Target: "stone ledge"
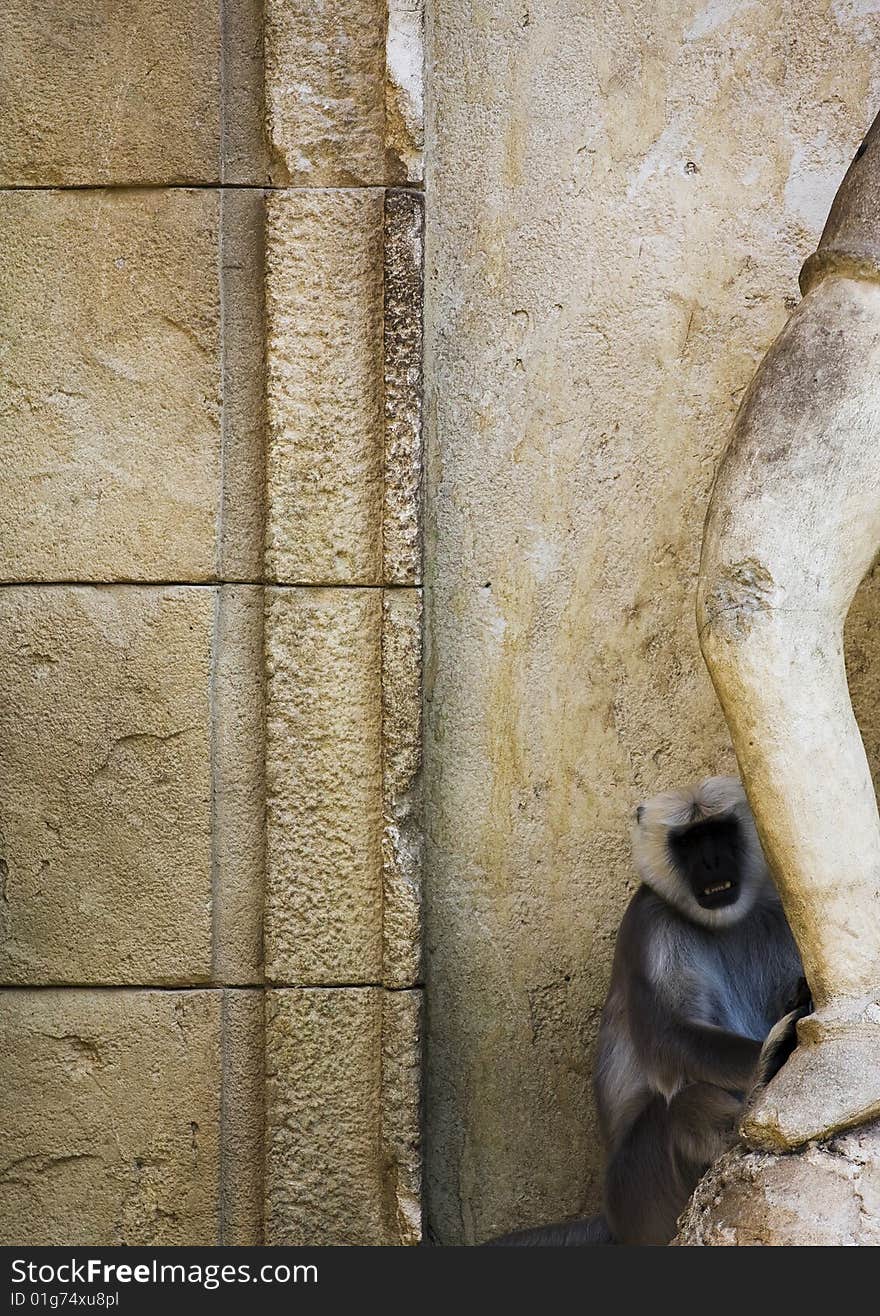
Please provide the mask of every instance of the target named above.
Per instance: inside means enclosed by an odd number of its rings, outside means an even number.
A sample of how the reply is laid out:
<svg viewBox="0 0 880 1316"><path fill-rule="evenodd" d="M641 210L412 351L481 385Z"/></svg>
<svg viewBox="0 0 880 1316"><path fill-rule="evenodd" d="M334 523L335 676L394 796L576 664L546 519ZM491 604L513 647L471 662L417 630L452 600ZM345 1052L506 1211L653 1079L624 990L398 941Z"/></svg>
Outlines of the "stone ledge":
<svg viewBox="0 0 880 1316"><path fill-rule="evenodd" d="M673 1246L877 1246L880 1242L880 1125L875 1123L823 1143L814 1143L801 1151L778 1155L735 1148L720 1159L700 1182L690 1205L679 1221L679 1234Z"/></svg>

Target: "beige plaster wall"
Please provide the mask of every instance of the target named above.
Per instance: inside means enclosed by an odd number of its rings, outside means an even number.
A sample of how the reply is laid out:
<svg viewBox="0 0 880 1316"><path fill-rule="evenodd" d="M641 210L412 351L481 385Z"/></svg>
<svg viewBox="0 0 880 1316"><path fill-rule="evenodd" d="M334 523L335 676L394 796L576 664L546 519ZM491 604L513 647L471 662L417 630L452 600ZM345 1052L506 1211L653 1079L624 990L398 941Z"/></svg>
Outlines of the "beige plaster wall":
<svg viewBox="0 0 880 1316"><path fill-rule="evenodd" d="M629 813L640 796L733 765L729 739L698 652L692 613L700 534L713 470L741 393L796 298L798 266L813 247L841 175L880 103L880 4L873 0L475 0L433 0L428 25L426 412L428 418L426 707L429 1219L437 1241L458 1243L597 1206L599 1158L589 1085L594 1037L619 918L633 885L628 859ZM854 696L872 759L880 762L880 645L876 638L877 588L867 583L848 627Z"/></svg>

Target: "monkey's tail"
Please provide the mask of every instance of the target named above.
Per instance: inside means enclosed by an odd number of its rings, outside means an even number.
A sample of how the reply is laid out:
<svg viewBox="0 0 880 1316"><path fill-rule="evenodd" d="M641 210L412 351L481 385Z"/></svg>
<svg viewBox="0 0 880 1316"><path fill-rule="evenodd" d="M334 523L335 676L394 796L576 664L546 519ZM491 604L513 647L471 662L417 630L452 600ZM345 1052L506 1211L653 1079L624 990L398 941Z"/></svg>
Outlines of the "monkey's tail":
<svg viewBox="0 0 880 1316"><path fill-rule="evenodd" d="M484 1246L579 1246L612 1245L616 1242L603 1215L586 1219L572 1220L538 1228L518 1231L488 1241Z"/></svg>

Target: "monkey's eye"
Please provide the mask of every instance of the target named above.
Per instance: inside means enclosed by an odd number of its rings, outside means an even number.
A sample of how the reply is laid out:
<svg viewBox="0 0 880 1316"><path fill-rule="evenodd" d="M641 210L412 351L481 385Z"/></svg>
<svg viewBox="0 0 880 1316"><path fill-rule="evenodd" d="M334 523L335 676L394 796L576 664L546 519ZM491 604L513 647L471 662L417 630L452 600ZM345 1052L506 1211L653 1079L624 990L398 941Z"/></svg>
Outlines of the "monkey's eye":
<svg viewBox="0 0 880 1316"><path fill-rule="evenodd" d="M638 805L635 811L635 819L637 824L641 824L644 814L644 805Z"/></svg>

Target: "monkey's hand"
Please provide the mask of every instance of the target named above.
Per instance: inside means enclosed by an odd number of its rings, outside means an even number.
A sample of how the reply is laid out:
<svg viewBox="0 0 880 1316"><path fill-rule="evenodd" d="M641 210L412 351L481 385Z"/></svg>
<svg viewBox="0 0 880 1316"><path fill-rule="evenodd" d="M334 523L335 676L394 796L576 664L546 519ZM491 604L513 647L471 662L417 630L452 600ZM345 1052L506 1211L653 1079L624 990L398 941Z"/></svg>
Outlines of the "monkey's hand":
<svg viewBox="0 0 880 1316"><path fill-rule="evenodd" d="M797 1010L804 1006L804 1014L811 1013L814 1007L809 986L805 977L801 977L794 995L790 998L786 1004L786 1012Z"/></svg>
<svg viewBox="0 0 880 1316"><path fill-rule="evenodd" d="M669 1113L674 1126L676 1144L690 1160L701 1165L709 1165L734 1142L736 1129L743 1110L743 1095L703 1082L687 1084L671 1101Z"/></svg>
<svg viewBox="0 0 880 1316"><path fill-rule="evenodd" d="M798 1020L812 1013L813 1005L809 991L804 980L802 989L798 993L795 1006L774 1025L764 1042L758 1062L755 1081L752 1090L753 1094L763 1089L783 1066L797 1046L797 1031L796 1027Z"/></svg>

